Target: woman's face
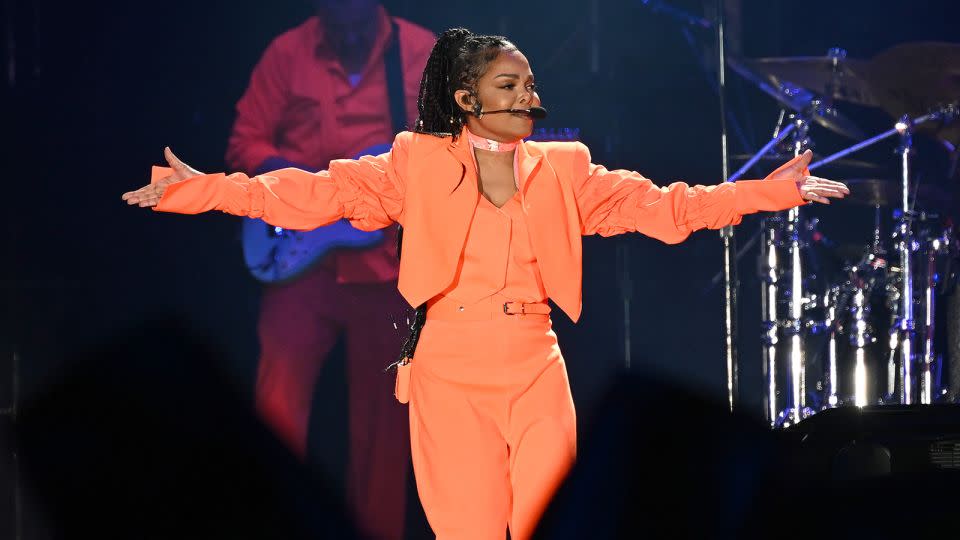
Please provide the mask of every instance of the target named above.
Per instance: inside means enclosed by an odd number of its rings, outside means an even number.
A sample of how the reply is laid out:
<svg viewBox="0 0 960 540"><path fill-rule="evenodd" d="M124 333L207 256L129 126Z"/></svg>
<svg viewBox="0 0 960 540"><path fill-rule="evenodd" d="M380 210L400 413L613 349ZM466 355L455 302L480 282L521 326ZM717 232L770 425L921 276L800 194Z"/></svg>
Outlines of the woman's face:
<svg viewBox="0 0 960 540"><path fill-rule="evenodd" d="M484 112L507 109L527 109L541 104L534 82L534 77L528 61L524 55L517 50L504 50L487 65L486 70L477 83L477 96ZM510 142L529 136L533 128L533 121L528 115L504 113L484 115L479 119L472 114L476 98L466 90L457 90L454 97L458 105L470 114L467 115L467 127L477 135L502 142Z"/></svg>

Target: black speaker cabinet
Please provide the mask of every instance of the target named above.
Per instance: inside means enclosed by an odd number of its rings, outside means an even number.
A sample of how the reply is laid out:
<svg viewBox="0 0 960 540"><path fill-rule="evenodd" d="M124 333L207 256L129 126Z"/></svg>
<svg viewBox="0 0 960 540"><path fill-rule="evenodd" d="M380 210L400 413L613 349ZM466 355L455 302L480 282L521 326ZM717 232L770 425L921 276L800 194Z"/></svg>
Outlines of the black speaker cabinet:
<svg viewBox="0 0 960 540"><path fill-rule="evenodd" d="M786 440L792 468L799 474L836 479L903 474L943 472L960 472L960 405L846 407L825 410L782 432Z"/></svg>

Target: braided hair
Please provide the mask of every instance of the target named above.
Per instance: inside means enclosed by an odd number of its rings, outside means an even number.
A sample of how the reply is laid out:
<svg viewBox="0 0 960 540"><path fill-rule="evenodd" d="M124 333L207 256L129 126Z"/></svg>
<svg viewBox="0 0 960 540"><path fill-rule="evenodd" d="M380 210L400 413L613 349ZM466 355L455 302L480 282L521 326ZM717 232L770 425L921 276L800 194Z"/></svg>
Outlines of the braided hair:
<svg viewBox="0 0 960 540"><path fill-rule="evenodd" d="M466 123L466 113L455 101L454 94L457 90L466 89L474 96L475 111L479 113L480 103L477 97L477 84L489 65L504 50L516 50L516 46L502 36L491 36L475 34L464 28L454 28L443 32L434 45L422 75L417 102L418 114L414 132L457 139ZM395 366L413 357L420 334L426 319L426 303L417 307L409 324L409 335L402 346L399 358L391 367ZM402 252L402 228L398 236L398 253Z"/></svg>
<svg viewBox="0 0 960 540"><path fill-rule="evenodd" d="M504 37L474 34L463 28L454 28L444 32L437 41L426 64L421 81L417 103L418 115L414 131L456 138L466 123L466 112L455 102L454 93L458 90L467 89L474 97L477 112L480 105L477 95L477 83L486 70L489 63L505 50L516 50L516 46Z"/></svg>

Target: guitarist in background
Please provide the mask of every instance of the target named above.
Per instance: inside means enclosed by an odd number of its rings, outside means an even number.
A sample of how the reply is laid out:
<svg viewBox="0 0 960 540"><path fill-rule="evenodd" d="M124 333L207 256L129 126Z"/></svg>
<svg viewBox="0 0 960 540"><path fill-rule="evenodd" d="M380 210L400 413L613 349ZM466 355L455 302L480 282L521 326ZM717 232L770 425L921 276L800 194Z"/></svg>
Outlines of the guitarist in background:
<svg viewBox="0 0 960 540"><path fill-rule="evenodd" d="M398 262L395 229L391 229L380 243L366 249L334 251L294 280L264 287L258 325L260 351L255 400L258 413L302 460L306 457L308 423L314 387L326 358L340 336L345 337L349 416L348 470L346 476L348 503L360 528L371 538L402 538L404 529L406 478L410 451L407 409L393 398L393 377L385 376L382 369L394 359L404 336L393 327L393 320L401 320L408 307L397 291ZM430 31L401 19L390 17L380 3L370 0L314 0L317 15L273 40L254 69L249 86L237 105L237 115L225 157L229 168L253 174L289 167L316 170L326 169L330 160L352 157L363 149L392 141L397 130L397 112L391 110L391 99L406 108L401 120L414 125L420 77L436 39ZM402 82L391 84L390 69L402 75Z"/></svg>

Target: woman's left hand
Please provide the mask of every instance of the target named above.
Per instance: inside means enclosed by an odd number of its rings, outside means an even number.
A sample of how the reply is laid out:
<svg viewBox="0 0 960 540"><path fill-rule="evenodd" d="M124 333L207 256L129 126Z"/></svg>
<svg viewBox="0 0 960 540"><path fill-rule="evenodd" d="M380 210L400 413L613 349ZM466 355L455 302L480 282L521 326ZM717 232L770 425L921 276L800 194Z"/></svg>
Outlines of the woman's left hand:
<svg viewBox="0 0 960 540"><path fill-rule="evenodd" d="M843 199L850 192L848 187L843 183L808 175L808 167L813 155L809 149L785 164L765 178L771 180L780 180L791 179L796 182L801 196L804 200L826 204L830 204L829 198Z"/></svg>

